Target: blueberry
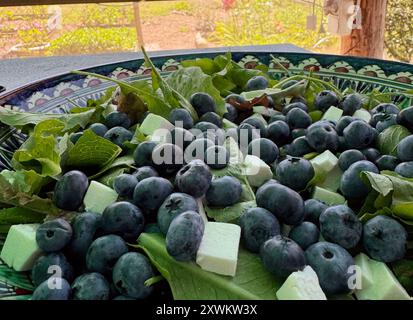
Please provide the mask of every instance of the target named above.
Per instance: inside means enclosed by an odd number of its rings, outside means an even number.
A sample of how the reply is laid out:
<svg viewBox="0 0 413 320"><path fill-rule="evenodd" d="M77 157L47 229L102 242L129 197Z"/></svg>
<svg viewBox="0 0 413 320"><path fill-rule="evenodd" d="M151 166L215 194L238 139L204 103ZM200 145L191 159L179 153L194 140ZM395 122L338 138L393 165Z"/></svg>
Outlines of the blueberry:
<svg viewBox="0 0 413 320"><path fill-rule="evenodd" d="M373 114L369 122L370 125L375 128L376 127L378 122L383 121L387 116L387 114L383 113L376 113L374 114Z"/></svg>
<svg viewBox="0 0 413 320"><path fill-rule="evenodd" d="M266 129L267 124L264 119L254 116L252 116L248 118L244 120L243 120L241 124L248 124L256 128L261 136L266 137L267 135L267 127Z"/></svg>
<svg viewBox="0 0 413 320"><path fill-rule="evenodd" d="M349 149L351 150L347 150L340 154L338 162L338 164L341 170L345 171L354 163L359 161L366 160L366 158L364 154L360 151L355 149Z"/></svg>
<svg viewBox="0 0 413 320"><path fill-rule="evenodd" d="M296 157L304 156L306 154L313 152L314 150L310 145L308 141L307 137L303 136L293 140L293 141L290 145L286 145L286 150L289 155Z"/></svg>
<svg viewBox="0 0 413 320"><path fill-rule="evenodd" d="M400 111L400 109L395 105L391 103L381 103L371 110L372 114L382 113L387 114L398 114Z"/></svg>
<svg viewBox="0 0 413 320"><path fill-rule="evenodd" d="M179 146L169 143L163 143L158 145L153 149L152 154L152 160L158 172L161 172L166 174L170 174L175 172L181 168L184 162L184 155L182 150Z"/></svg>
<svg viewBox="0 0 413 320"><path fill-rule="evenodd" d="M228 103L226 103L225 105L227 112L222 116L226 119L232 122L235 122L238 117L238 112L237 108L232 105Z"/></svg>
<svg viewBox="0 0 413 320"><path fill-rule="evenodd" d="M278 181L282 184L294 190L299 191L306 189L307 186L314 176L314 171L313 167L309 161L305 159L296 157L289 157L277 164L276 171L276 176Z"/></svg>
<svg viewBox="0 0 413 320"><path fill-rule="evenodd" d="M183 128L188 130L192 128L194 123L191 114L186 109L180 108L176 108L171 111L169 115L169 121L176 126L179 127L180 121L182 124Z"/></svg>
<svg viewBox="0 0 413 320"><path fill-rule="evenodd" d="M375 141L376 137L375 131L369 124L362 120L357 120L352 122L344 129L343 134L347 144L350 148L359 149L363 149L369 146Z"/></svg>
<svg viewBox="0 0 413 320"><path fill-rule="evenodd" d="M53 200L54 203L58 208L70 211L76 211L82 204L84 196L88 188L89 184L87 176L81 172L76 170L72 170L64 174L56 184L54 189Z"/></svg>
<svg viewBox="0 0 413 320"><path fill-rule="evenodd" d="M71 225L68 222L61 218L48 221L39 226L36 232L36 241L40 249L45 252L54 252L58 251L62 249L70 242L73 232Z"/></svg>
<svg viewBox="0 0 413 320"><path fill-rule="evenodd" d="M173 191L173 186L170 181L164 178L158 177L151 177L141 181L136 185L133 196L133 200L135 204L140 208L147 211L157 210L161 205L168 195L169 196Z"/></svg>
<svg viewBox="0 0 413 320"><path fill-rule="evenodd" d="M127 245L122 238L116 235L107 235L98 238L92 242L87 252L86 259L86 263L88 270L98 272L105 275L110 275L115 264L119 257L128 251Z"/></svg>
<svg viewBox="0 0 413 320"><path fill-rule="evenodd" d="M261 137L260 132L261 131L248 123L243 123L239 125L238 130L239 143L241 148L241 150L247 150L248 146L250 142Z"/></svg>
<svg viewBox="0 0 413 320"><path fill-rule="evenodd" d="M382 155L377 159L375 163L380 171L387 170L394 171L397 166L400 162L398 158L390 155Z"/></svg>
<svg viewBox="0 0 413 320"><path fill-rule="evenodd" d="M266 163L269 164L273 163L277 159L279 155L279 151L277 145L273 142L270 140L266 138L261 138L251 141L248 147L248 154L257 156L258 157Z"/></svg>
<svg viewBox="0 0 413 320"><path fill-rule="evenodd" d="M144 228L144 224L145 220L143 215L139 208L132 204L128 202L123 201L121 202L116 202L112 204L105 208L102 215L102 228L105 233L110 234L115 234L120 236L126 241L136 241L139 236Z"/></svg>
<svg viewBox="0 0 413 320"><path fill-rule="evenodd" d="M107 115L105 119L105 123L108 128L121 127L127 129L131 126L131 122L127 114L122 112L114 111Z"/></svg>
<svg viewBox="0 0 413 320"><path fill-rule="evenodd" d="M139 168L133 173L134 178L135 176L138 181L141 181L147 178L152 177L157 177L159 176L157 172L153 167L149 166L143 166Z"/></svg>
<svg viewBox="0 0 413 320"><path fill-rule="evenodd" d="M205 154L206 156L206 164L213 169L221 169L225 168L228 164L229 163L230 155L226 148L221 146L212 146L207 149Z"/></svg>
<svg viewBox="0 0 413 320"><path fill-rule="evenodd" d="M413 161L408 161L410 162L405 162L398 164L394 170L397 173L402 176L406 178L413 178Z"/></svg>
<svg viewBox="0 0 413 320"><path fill-rule="evenodd" d="M225 176L212 180L211 184L206 194L206 199L209 205L215 207L226 207L234 204L238 202L241 198L242 188L241 184L238 179L230 176Z"/></svg>
<svg viewBox="0 0 413 320"><path fill-rule="evenodd" d="M89 126L89 130L90 128L95 134L99 136L104 137L105 133L109 130L108 129L104 124L100 123L94 123Z"/></svg>
<svg viewBox="0 0 413 320"><path fill-rule="evenodd" d="M363 245L366 251L373 259L387 263L393 262L403 258L405 256L407 244L407 233L403 226L396 220L387 216L379 215L366 222L363 227Z"/></svg>
<svg viewBox="0 0 413 320"><path fill-rule="evenodd" d="M162 233L166 235L171 222L179 215L187 211L198 211L198 205L196 200L191 196L187 194L183 193L173 193L167 197L158 210L157 217L157 221L159 228Z"/></svg>
<svg viewBox="0 0 413 320"><path fill-rule="evenodd" d="M320 233L318 227L314 224L310 222L306 221L305 221L300 224L296 226L290 231L289 236L292 240L296 242L303 250L305 250L311 245L317 242L318 242Z"/></svg>
<svg viewBox="0 0 413 320"><path fill-rule="evenodd" d="M83 134L83 132L75 132L77 133L72 133L69 138L72 143L75 144L76 144L76 143L80 138Z"/></svg>
<svg viewBox="0 0 413 320"><path fill-rule="evenodd" d="M60 253L49 253L45 255L38 258L34 264L31 273L31 278L33 283L36 287L48 279L53 276L55 277L58 275L63 278L70 282L73 280L73 269L63 254L59 252Z"/></svg>
<svg viewBox="0 0 413 320"><path fill-rule="evenodd" d="M206 161L205 156L206 158L206 150L211 147L215 146L214 142L212 140L205 138L199 138L194 141L185 149L184 158L186 162L189 162L196 159L204 161Z"/></svg>
<svg viewBox="0 0 413 320"><path fill-rule="evenodd" d="M190 102L193 107L197 113L199 117L208 112L215 112L216 110L216 105L214 100L209 94L201 92L199 92L191 95L190 100Z"/></svg>
<svg viewBox="0 0 413 320"><path fill-rule="evenodd" d="M269 211L263 208L256 207L254 208L249 208L246 212L242 214L239 220L239 224L241 228L241 236L244 244L247 249L252 252L258 252L262 244L269 239L276 235L280 235L280 226L278 221L276 217Z"/></svg>
<svg viewBox="0 0 413 320"><path fill-rule="evenodd" d="M335 243L347 249L355 247L358 243L361 237L362 229L362 224L352 210L347 205L338 205L327 208L319 217L321 233L325 240Z"/></svg>
<svg viewBox="0 0 413 320"><path fill-rule="evenodd" d="M354 261L351 255L343 248L336 244L325 242L319 242L310 246L305 252L306 261L316 273L318 277L320 285L325 294L329 295L342 294L346 294L350 292L348 282L352 272L348 272L350 267L354 266Z"/></svg>
<svg viewBox="0 0 413 320"><path fill-rule="evenodd" d="M268 138L274 142L277 146L281 146L284 145L290 141L290 130L288 125L285 121L278 120L269 124L267 128L267 134Z"/></svg>
<svg viewBox="0 0 413 320"><path fill-rule="evenodd" d="M187 261L194 260L202 239L204 228L204 223L199 213L194 211L187 211L177 216L170 224L166 237L166 247L168 254L178 261Z"/></svg>
<svg viewBox="0 0 413 320"><path fill-rule="evenodd" d="M399 112L397 118L397 123L405 127L410 131L413 132L413 106L411 106L409 107L404 109Z"/></svg>
<svg viewBox="0 0 413 320"><path fill-rule="evenodd" d="M118 295L120 296L117 296L111 300L137 300L135 299L134 298L123 295Z"/></svg>
<svg viewBox="0 0 413 320"><path fill-rule="evenodd" d="M262 90L267 88L269 84L268 80L265 77L261 76L254 76L247 81L246 86L246 91Z"/></svg>
<svg viewBox="0 0 413 320"><path fill-rule="evenodd" d="M162 233L158 224L156 223L150 223L145 226L144 233L157 233L161 234Z"/></svg>
<svg viewBox="0 0 413 320"><path fill-rule="evenodd" d="M225 139L225 131L223 130L219 130L213 131L207 130L209 131L201 132L198 136L197 134L196 139L208 139L216 145L221 145L224 143Z"/></svg>
<svg viewBox="0 0 413 320"><path fill-rule="evenodd" d="M225 102L232 105L237 104L241 104L245 102L245 100L242 95L232 93L225 97Z"/></svg>
<svg viewBox="0 0 413 320"><path fill-rule="evenodd" d="M183 150L192 142L195 140L195 137L190 131L180 127L174 127L171 131L170 137L171 139L170 143L174 144Z"/></svg>
<svg viewBox="0 0 413 320"><path fill-rule="evenodd" d="M260 249L260 256L266 269L278 277L282 278L286 278L293 272L304 269L306 262L304 252L296 242L286 237L279 235L277 235L263 243Z"/></svg>
<svg viewBox="0 0 413 320"><path fill-rule="evenodd" d="M379 173L378 168L372 163L366 160L362 160L354 163L345 171L341 178L340 185L340 189L343 195L348 199L359 199L363 198L368 195L369 190L367 186L363 182L361 179L360 174L362 171L366 171L375 173Z"/></svg>
<svg viewBox="0 0 413 320"><path fill-rule="evenodd" d="M131 140L133 136L132 132L122 127L118 126L110 129L105 133L104 138L119 146L119 147L123 147L124 143Z"/></svg>
<svg viewBox="0 0 413 320"><path fill-rule="evenodd" d="M291 137L293 140L297 138L302 136L306 136L307 132L307 129L300 128L298 129L293 129L291 132Z"/></svg>
<svg viewBox="0 0 413 320"><path fill-rule="evenodd" d="M110 289L108 281L99 273L93 272L91 273L86 273L76 278L72 286L73 294L73 300L108 300L110 293Z"/></svg>
<svg viewBox="0 0 413 320"><path fill-rule="evenodd" d="M282 85L281 89L284 90L292 86L297 84L299 82L296 80L288 80L287 82Z"/></svg>
<svg viewBox="0 0 413 320"><path fill-rule="evenodd" d="M341 136L342 135L344 130L351 122L355 121L355 118L354 118L350 116L345 116L341 117L337 124L335 128L336 128L336 132Z"/></svg>
<svg viewBox="0 0 413 320"><path fill-rule="evenodd" d="M395 114L387 114L389 115L385 115L384 119L380 121L377 122L376 126L375 126L379 133L390 127L397 124L397 115Z"/></svg>
<svg viewBox="0 0 413 320"><path fill-rule="evenodd" d="M114 190L118 193L119 196L124 197L131 198L133 195L134 188L135 188L138 182L137 178L134 176L130 174L122 174L114 178L113 182L113 186Z"/></svg>
<svg viewBox="0 0 413 320"><path fill-rule="evenodd" d="M354 93L346 95L340 103L339 107L343 110L343 115L347 116L349 115L353 115L356 110L361 109L361 108L363 104L362 97L357 93Z"/></svg>
<svg viewBox="0 0 413 320"><path fill-rule="evenodd" d="M287 113L286 117L286 121L291 129L306 128L308 128L312 123L311 117L309 116L307 112L299 108L293 108Z"/></svg>
<svg viewBox="0 0 413 320"><path fill-rule="evenodd" d="M179 191L189 194L196 198L202 197L207 191L210 186L212 178L212 175L209 168L203 161L199 160L193 160L179 170L175 178L175 182Z"/></svg>
<svg viewBox="0 0 413 320"><path fill-rule="evenodd" d="M328 208L328 207L325 203L320 201L316 199L309 199L304 202L305 220L314 223L315 225L319 225L319 218L322 212Z"/></svg>
<svg viewBox="0 0 413 320"><path fill-rule="evenodd" d="M320 121L313 124L308 128L307 135L307 139L309 144L312 148L318 152L322 152L326 150L329 150L333 152L337 151L339 147L339 141L337 133L335 130L333 125L327 121Z"/></svg>
<svg viewBox="0 0 413 320"><path fill-rule="evenodd" d="M277 114L276 114L270 117L269 122L268 120L268 124L270 124L276 121L281 121L285 122L286 120L286 119L285 115L279 113Z"/></svg>
<svg viewBox="0 0 413 320"><path fill-rule="evenodd" d="M375 162L381 155L381 154L378 149L372 148L369 148L361 150L364 155L368 161Z"/></svg>
<svg viewBox="0 0 413 320"><path fill-rule="evenodd" d="M302 222L304 217L304 203L300 195L293 190L279 183L268 183L257 189L256 196L256 200L257 206L262 207L272 212L280 221L289 225L296 225Z"/></svg>
<svg viewBox="0 0 413 320"><path fill-rule="evenodd" d="M201 122L197 122L191 131L192 133L195 132L195 129L199 130L202 132L206 132L209 130L213 132L219 130L219 127L213 123L204 121L199 121ZM199 134L193 134L196 136Z"/></svg>
<svg viewBox="0 0 413 320"><path fill-rule="evenodd" d="M401 140L397 146L397 155L400 160L405 162L408 161L413 161L413 135L410 135Z"/></svg>
<svg viewBox="0 0 413 320"><path fill-rule="evenodd" d="M73 234L72 239L67 248L68 256L74 261L82 265L84 264L86 256L87 251L93 241L95 235L101 226L101 214L85 212L76 216L72 222Z"/></svg>
<svg viewBox="0 0 413 320"><path fill-rule="evenodd" d="M53 281L48 279L43 282L37 287L33 293L31 300L69 300L71 292L71 288L69 284L66 279L60 278L54 278ZM56 287L53 286L56 285Z"/></svg>
<svg viewBox="0 0 413 320"><path fill-rule="evenodd" d="M339 102L337 95L332 91L328 90L324 90L319 93L316 97L314 103L314 107L316 110L320 110L323 112L328 111L326 110L332 106L338 106Z"/></svg>
<svg viewBox="0 0 413 320"><path fill-rule="evenodd" d="M298 108L307 113L308 112L308 108L306 104L301 102L294 102L296 103L291 103L287 105L283 108L282 113L285 115L287 115L289 112L290 111L295 108Z"/></svg>
<svg viewBox="0 0 413 320"><path fill-rule="evenodd" d="M117 262L113 270L113 281L117 290L122 294L137 299L143 299L149 296L153 291L153 286L145 286L145 281L151 278L155 275L149 260L142 254L134 252L130 252L123 255Z"/></svg>
<svg viewBox="0 0 413 320"><path fill-rule="evenodd" d="M153 165L152 156L153 149L157 146L157 143L150 141L144 141L139 144L136 148L133 154L135 164L139 167L146 166L151 166Z"/></svg>
<svg viewBox="0 0 413 320"><path fill-rule="evenodd" d="M200 117L200 121L202 122L203 121L212 123L216 125L217 127L222 128L222 120L220 116L214 112L207 112Z"/></svg>

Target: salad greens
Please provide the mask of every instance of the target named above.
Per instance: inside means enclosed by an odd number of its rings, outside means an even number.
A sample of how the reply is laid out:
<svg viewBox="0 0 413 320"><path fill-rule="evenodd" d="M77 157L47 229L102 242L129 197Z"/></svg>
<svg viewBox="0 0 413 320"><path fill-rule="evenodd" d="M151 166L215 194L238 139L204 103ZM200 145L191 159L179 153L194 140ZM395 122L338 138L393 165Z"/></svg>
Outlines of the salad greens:
<svg viewBox="0 0 413 320"><path fill-rule="evenodd" d="M243 300L247 299L276 300L275 290L282 284L278 280L265 269L258 256L241 249L239 253L237 271L236 277L226 277L202 270L195 263L179 262L172 258L167 252L165 246L165 241L163 235L152 233L143 233L139 238L137 247L141 249L145 252L161 274L168 282L171 288L174 298L178 300L190 299L195 300L209 300L216 299Z"/></svg>

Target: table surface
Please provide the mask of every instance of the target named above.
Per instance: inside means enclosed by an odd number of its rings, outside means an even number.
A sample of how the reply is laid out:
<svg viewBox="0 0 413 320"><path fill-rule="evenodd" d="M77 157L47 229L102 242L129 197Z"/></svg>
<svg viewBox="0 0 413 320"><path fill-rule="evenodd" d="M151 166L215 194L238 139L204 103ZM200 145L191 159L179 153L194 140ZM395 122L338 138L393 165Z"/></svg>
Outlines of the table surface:
<svg viewBox="0 0 413 320"><path fill-rule="evenodd" d="M0 60L0 86L6 87L6 92L36 81L72 71L78 69L83 69L99 65L106 64L128 60L139 59L143 57L141 52L120 52L116 53L91 55L73 56L10 59L6 60ZM173 55L187 53L222 52L235 51L260 52L295 52L308 53L309 51L291 44L278 44L274 45L232 47L207 48L188 50L174 50L150 52L149 56Z"/></svg>

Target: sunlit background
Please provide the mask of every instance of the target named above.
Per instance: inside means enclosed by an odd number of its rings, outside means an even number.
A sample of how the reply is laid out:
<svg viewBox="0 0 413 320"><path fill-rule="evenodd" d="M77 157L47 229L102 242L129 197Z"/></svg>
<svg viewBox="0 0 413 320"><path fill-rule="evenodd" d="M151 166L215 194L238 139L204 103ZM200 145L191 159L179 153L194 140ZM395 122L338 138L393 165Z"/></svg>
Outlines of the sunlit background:
<svg viewBox="0 0 413 320"><path fill-rule="evenodd" d="M163 1L134 3L84 4L52 6L10 7L0 8L0 59L34 56L50 56L88 54L125 51L137 51L142 43L149 50L185 49L237 45L253 45L283 43L291 43L314 52L329 53L339 53L340 37L328 33L327 23L321 6L324 1L285 0L185 0L183 1ZM411 61L413 57L413 0L389 0L386 27L386 58L404 61ZM308 17L315 17L312 27L308 27Z"/></svg>

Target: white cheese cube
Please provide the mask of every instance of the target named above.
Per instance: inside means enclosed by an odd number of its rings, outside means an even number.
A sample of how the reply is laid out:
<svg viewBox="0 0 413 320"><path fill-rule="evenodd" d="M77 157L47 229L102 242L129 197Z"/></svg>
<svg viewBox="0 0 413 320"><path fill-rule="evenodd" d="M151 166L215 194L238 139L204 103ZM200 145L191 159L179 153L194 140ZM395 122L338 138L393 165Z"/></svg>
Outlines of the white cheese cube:
<svg viewBox="0 0 413 320"><path fill-rule="evenodd" d="M18 225L13 225L10 229L0 255L1 259L10 267L17 271L27 271L31 270L35 261L42 253L36 242L36 231L40 224L20 224Z"/></svg>
<svg viewBox="0 0 413 320"><path fill-rule="evenodd" d="M369 122L372 116L368 110L361 108L363 109L359 109L354 112L353 117L359 119L363 120L367 122Z"/></svg>
<svg viewBox="0 0 413 320"><path fill-rule="evenodd" d="M310 266L306 266L303 271L294 272L286 279L284 283L281 287L276 293L278 300L327 300L326 296L320 287L317 275L313 269Z"/></svg>
<svg viewBox="0 0 413 320"><path fill-rule="evenodd" d="M159 129L164 129L171 130L174 126L174 125L164 118L158 115L152 114L154 113L149 113L144 120L139 128L140 131L145 135L152 135Z"/></svg>
<svg viewBox="0 0 413 320"><path fill-rule="evenodd" d="M362 276L362 286L361 290L356 290L355 294L358 300L411 300L409 295L385 263L373 260L366 256L361 258L356 259L356 263L360 267L362 272L368 270L366 276ZM368 263L368 268L365 267Z"/></svg>
<svg viewBox="0 0 413 320"><path fill-rule="evenodd" d="M325 203L331 206L334 205L346 204L346 199L341 195L335 192L316 186L314 189L312 196L313 199L316 199Z"/></svg>
<svg viewBox="0 0 413 320"><path fill-rule="evenodd" d="M244 162L244 171L251 186L255 187L259 187L273 177L273 174L270 167L262 160L256 156L252 155L246 155Z"/></svg>
<svg viewBox="0 0 413 320"><path fill-rule="evenodd" d="M212 222L208 222L205 226L204 234L199 248L197 253L196 262L202 269L222 275L235 276L236 272L241 229L238 225L228 223Z"/></svg>
<svg viewBox="0 0 413 320"><path fill-rule="evenodd" d="M339 108L332 106L323 114L322 120L324 120L335 121L335 122L339 121L343 114L343 110Z"/></svg>
<svg viewBox="0 0 413 320"><path fill-rule="evenodd" d="M334 168L338 163L338 159L331 151L327 150L310 160L311 163L315 170L321 170L326 173L327 173L334 169Z"/></svg>
<svg viewBox="0 0 413 320"><path fill-rule="evenodd" d="M317 184L321 187L329 190L335 192L339 189L342 175L343 175L343 172L337 164L326 176L324 181Z"/></svg>
<svg viewBox="0 0 413 320"><path fill-rule="evenodd" d="M114 190L107 186L103 184L96 181L91 181L91 182L84 198L84 203L86 211L90 212L99 213L103 213L104 209L108 206L117 201L118 195Z"/></svg>

